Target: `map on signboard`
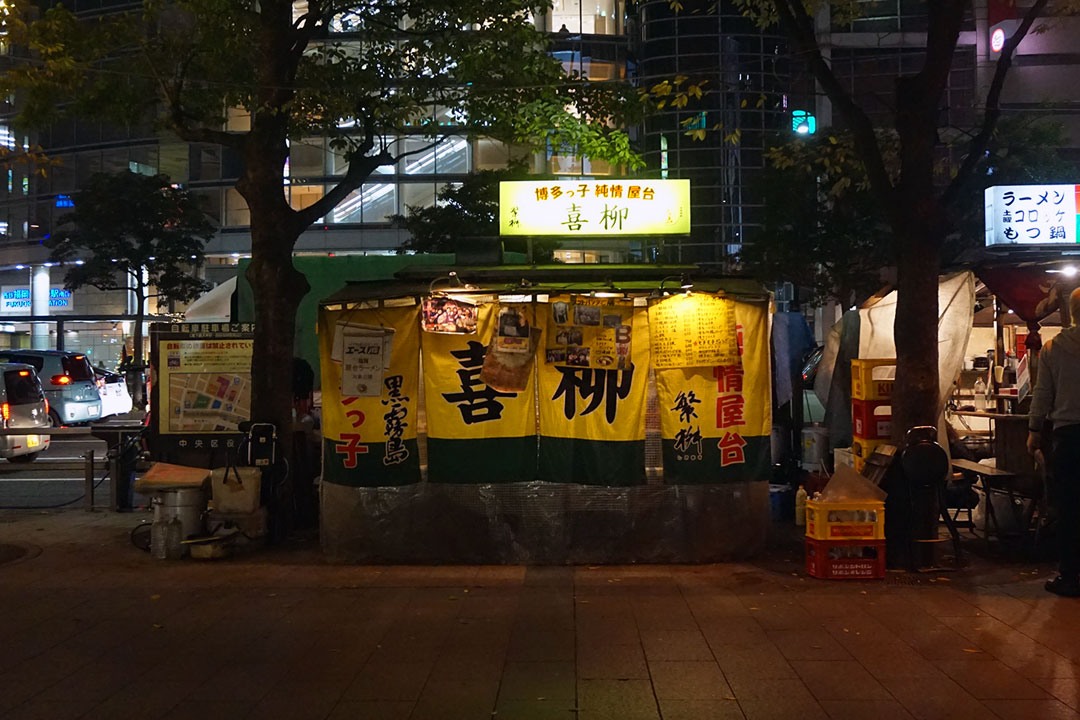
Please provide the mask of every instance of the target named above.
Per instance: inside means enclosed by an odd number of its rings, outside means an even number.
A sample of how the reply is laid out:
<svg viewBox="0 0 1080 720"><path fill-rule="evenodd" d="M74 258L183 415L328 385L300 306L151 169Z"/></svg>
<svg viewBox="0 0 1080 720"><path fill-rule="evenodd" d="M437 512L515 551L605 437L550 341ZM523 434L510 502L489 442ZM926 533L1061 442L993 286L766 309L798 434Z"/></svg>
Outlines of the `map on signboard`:
<svg viewBox="0 0 1080 720"><path fill-rule="evenodd" d="M727 366L740 364L733 299L699 293L675 295L652 304L648 310L653 367L660 369L669 368Z"/></svg>
<svg viewBox="0 0 1080 720"><path fill-rule="evenodd" d="M175 433L237 432L239 423L250 419L251 376L250 367L253 341L249 339L186 339L182 340L162 340L160 353L162 358L159 371L163 394L167 399L167 424L163 432Z"/></svg>

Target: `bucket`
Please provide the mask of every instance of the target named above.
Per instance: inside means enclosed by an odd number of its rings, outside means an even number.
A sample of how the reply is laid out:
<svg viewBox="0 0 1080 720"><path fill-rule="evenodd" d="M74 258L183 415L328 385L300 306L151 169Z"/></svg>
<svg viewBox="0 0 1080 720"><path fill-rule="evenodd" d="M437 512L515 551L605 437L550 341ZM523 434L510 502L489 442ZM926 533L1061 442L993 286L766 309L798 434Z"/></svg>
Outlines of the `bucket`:
<svg viewBox="0 0 1080 720"><path fill-rule="evenodd" d="M203 517L207 503L204 491L199 488L176 489L163 490L155 494L152 503L155 522L166 522L174 518L180 519L182 539L203 534Z"/></svg>
<svg viewBox="0 0 1080 720"><path fill-rule="evenodd" d="M813 424L803 428L801 437L802 445L802 458L801 465L803 469L812 472L819 470L826 456L828 444L828 430L820 424Z"/></svg>

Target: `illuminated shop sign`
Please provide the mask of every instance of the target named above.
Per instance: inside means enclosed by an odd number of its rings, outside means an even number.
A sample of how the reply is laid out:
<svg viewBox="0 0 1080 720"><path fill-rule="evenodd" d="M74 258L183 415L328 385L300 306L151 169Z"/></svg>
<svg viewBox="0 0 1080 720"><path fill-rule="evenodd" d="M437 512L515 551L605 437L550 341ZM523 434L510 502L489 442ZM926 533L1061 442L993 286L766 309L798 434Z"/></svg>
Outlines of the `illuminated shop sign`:
<svg viewBox="0 0 1080 720"><path fill-rule="evenodd" d="M30 314L32 306L31 291L28 287L10 286L3 286L0 290L0 313L25 314ZM72 308L72 293L61 286L50 287L49 306L51 310L68 309Z"/></svg>
<svg viewBox="0 0 1080 720"><path fill-rule="evenodd" d="M602 236L684 234L690 233L690 180L641 180L571 181L517 181L500 183L500 235L563 236Z"/></svg>
<svg viewBox="0 0 1080 720"><path fill-rule="evenodd" d="M1049 245L1076 244L1080 238L1077 227L1080 222L1077 213L1080 185L1017 185L989 187L984 192L985 216L985 242L986 246L1009 245Z"/></svg>

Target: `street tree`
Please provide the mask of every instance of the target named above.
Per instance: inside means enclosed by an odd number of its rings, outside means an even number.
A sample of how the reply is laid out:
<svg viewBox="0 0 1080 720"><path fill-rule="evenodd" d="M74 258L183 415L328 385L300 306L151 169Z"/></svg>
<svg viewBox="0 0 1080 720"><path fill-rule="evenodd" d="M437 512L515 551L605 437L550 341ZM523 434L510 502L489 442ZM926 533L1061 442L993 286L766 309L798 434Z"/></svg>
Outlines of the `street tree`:
<svg viewBox="0 0 1080 720"><path fill-rule="evenodd" d="M938 320L937 285L945 242L956 225L956 203L972 180L992 139L1001 113L1000 99L1016 48L1042 16L1075 12L1077 0L1034 0L1000 51L991 83L981 104L983 112L980 126L973 132L948 182L939 183L934 169L943 143L939 126L945 91L965 16L972 11L972 0L937 0L922 4L927 14L926 45L921 67L913 73L894 77L895 101L892 117L897 159L895 172L890 172L886 150L868 113L834 72L815 31L816 12L832 12L836 21L857 17L866 4L853 0L839 0L829 3L798 0L734 0L734 4L763 27L778 26L790 43L793 54L804 63L852 134L854 147L892 238L898 289L898 300L894 331L897 355L896 383L893 396L893 433L899 442L909 427L936 425L940 411L937 332Z"/></svg>
<svg viewBox="0 0 1080 720"><path fill-rule="evenodd" d="M143 326L147 298L156 297L159 302L189 302L210 287L195 274L204 262L204 245L216 232L194 196L162 175L151 176L123 172L115 174L93 174L82 189L73 195L74 210L61 218L61 225L48 241L52 247L52 261L63 265L65 286L69 291L89 286L105 291L125 291L134 297L133 363L129 372L136 408L144 405L143 384L138 379L143 366Z"/></svg>
<svg viewBox="0 0 1080 720"><path fill-rule="evenodd" d="M887 219L872 189L850 132L831 127L811 136L790 138L771 147L766 155L768 165L755 189L765 204L763 227L749 235L738 258L744 269L764 281L789 281L809 291L808 301L836 300L844 307L859 303L892 278L896 255ZM942 262L946 267L962 261L966 253L984 246L984 189L993 185L1072 183L1075 167L1059 151L1067 144L1063 125L1041 111L1026 111L1005 117L997 126L982 158L954 203L952 227L942 246ZM890 177L896 177L899 156L895 133L879 129L877 137ZM947 179L951 170L943 154L934 172L940 183Z"/></svg>
<svg viewBox="0 0 1080 720"><path fill-rule="evenodd" d="M0 87L17 93L21 124L37 128L66 114L112 118L149 118L159 128L189 142L219 144L240 158L242 170L235 186L250 210L251 261L245 273L254 291L253 418L291 428L291 369L297 306L310 287L292 263L293 249L302 232L356 192L375 170L427 149L448 133L492 137L536 147L546 144L631 166L641 164L614 118L640 109L632 90L620 83L595 83L565 72L530 19L542 3L524 0L144 0L133 9L85 19L55 5L32 21L30 0L8 0L3 11L10 44L30 51L0 77ZM346 169L313 201L289 201L284 183L290 144L309 137L326 138ZM428 140L418 148L406 140Z"/></svg>
<svg viewBox="0 0 1080 720"><path fill-rule="evenodd" d="M459 183L447 185L438 191L435 204L423 207L407 207L407 213L390 218L394 224L408 231L410 236L398 252L435 253L454 253L460 251L462 243L488 240L499 236L498 212L500 182L527 179L529 169L520 163L503 170L485 170L468 175ZM535 238L532 244L532 262L550 262L557 243L549 239ZM503 250L528 254L529 244L524 237L508 237L503 240Z"/></svg>

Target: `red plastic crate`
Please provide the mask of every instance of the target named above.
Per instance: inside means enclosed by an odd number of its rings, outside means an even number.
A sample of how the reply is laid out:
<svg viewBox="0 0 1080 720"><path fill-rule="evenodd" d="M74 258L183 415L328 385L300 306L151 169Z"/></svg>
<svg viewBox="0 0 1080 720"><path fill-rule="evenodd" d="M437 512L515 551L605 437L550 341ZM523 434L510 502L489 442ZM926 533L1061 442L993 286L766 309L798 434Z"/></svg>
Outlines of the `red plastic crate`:
<svg viewBox="0 0 1080 720"><path fill-rule="evenodd" d="M810 576L825 579L879 579L885 577L885 540L819 540L805 538L806 570Z"/></svg>
<svg viewBox="0 0 1080 720"><path fill-rule="evenodd" d="M853 432L854 436L867 439L885 439L890 437L891 431L891 400L852 400L852 410Z"/></svg>

